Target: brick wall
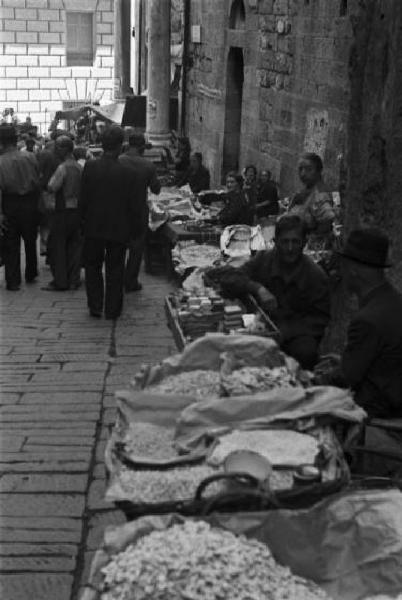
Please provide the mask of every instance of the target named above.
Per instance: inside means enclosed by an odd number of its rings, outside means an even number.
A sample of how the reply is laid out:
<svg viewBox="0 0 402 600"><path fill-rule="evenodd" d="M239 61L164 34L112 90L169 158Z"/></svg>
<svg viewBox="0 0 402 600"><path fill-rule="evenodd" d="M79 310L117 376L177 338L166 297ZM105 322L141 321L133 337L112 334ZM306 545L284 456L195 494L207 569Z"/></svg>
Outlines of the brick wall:
<svg viewBox="0 0 402 600"><path fill-rule="evenodd" d="M221 177L226 89L226 61L230 46L243 47L244 63L243 105L241 124L240 168L251 162L270 169L285 195L298 187L296 166L298 155L305 149L316 151L324 158L326 179L331 187L337 189L342 170L350 91L348 75L348 63L352 39L351 21L356 11L357 0L342 1L314 0L255 0L244 2L246 18L243 29L229 30L229 15L232 2L215 3L210 0L191 0L191 22L202 26L201 44L191 44L193 66L189 74L188 97L188 130L194 146L203 152L213 173L214 182L218 183Z"/></svg>
<svg viewBox="0 0 402 600"><path fill-rule="evenodd" d="M29 114L34 124L38 125L42 131L47 129L56 111L62 109L63 101L75 101L98 100L103 104L113 101L113 55L114 47L113 24L113 0L87 0L80 2L73 0L3 0L0 4L0 111L7 107L13 107L21 121ZM66 39L65 8L79 11L81 6L87 8L93 8L96 14L96 51L93 67L66 67Z"/></svg>

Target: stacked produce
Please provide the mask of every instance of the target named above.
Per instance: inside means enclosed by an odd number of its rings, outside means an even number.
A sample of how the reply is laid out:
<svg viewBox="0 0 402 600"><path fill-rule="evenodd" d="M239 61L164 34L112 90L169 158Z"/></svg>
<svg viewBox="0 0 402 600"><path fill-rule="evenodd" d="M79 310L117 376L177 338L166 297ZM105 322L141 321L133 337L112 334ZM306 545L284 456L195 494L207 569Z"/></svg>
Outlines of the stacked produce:
<svg viewBox="0 0 402 600"><path fill-rule="evenodd" d="M248 394L252 394L265 391L270 390L276 387L286 387L299 385L293 373L290 373L286 367L276 367L272 368L264 367L244 367L233 371L228 375L222 377L222 386L226 395L232 396Z"/></svg>
<svg viewBox="0 0 402 600"><path fill-rule="evenodd" d="M226 374L223 368L221 371L203 370L184 371L177 374L168 376L158 383L150 385L146 389L155 393L189 395L193 395L197 398L205 398L210 399L227 396L249 395L271 390L277 387L295 387L301 385L294 375L285 366L272 368L266 367L252 367L248 366L233 370Z"/></svg>
<svg viewBox="0 0 402 600"><path fill-rule="evenodd" d="M187 269L192 268L209 267L222 256L220 250L217 246L206 244L199 244L191 240L178 242L172 251L172 261L176 271L180 274L184 274Z"/></svg>
<svg viewBox="0 0 402 600"><path fill-rule="evenodd" d="M204 600L324 600L329 597L315 584L292 574L290 570L276 563L267 547L260 542L248 539L217 528L212 528L205 522L186 522L161 531L155 530L113 557L109 564L102 569L103 578L101 600Z"/></svg>
<svg viewBox="0 0 402 600"><path fill-rule="evenodd" d="M171 297L171 302L176 310L180 325L185 336L191 340L201 336L210 331L217 331L220 323L223 317L224 301L212 288L204 288L203 290L195 291L189 293L185 293Z"/></svg>
<svg viewBox="0 0 402 600"><path fill-rule="evenodd" d="M227 334L231 331L242 328L243 324L242 313L243 313L242 308L238 303L233 303L235 304L228 305L224 307L224 330Z"/></svg>
<svg viewBox="0 0 402 600"><path fill-rule="evenodd" d="M197 369L192 371L187 371L166 377L160 382L147 387L147 390L155 393L189 395L199 398L218 398L220 395L220 375L219 371Z"/></svg>
<svg viewBox="0 0 402 600"><path fill-rule="evenodd" d="M313 464L318 453L319 449L318 441L313 437L309 435L303 434L290 430L252 430L240 431L236 430L221 437L208 460L211 464L217 466L222 464L231 452L239 450L249 450L255 452L267 458L272 465L284 465L295 466L303 464Z"/></svg>
<svg viewBox="0 0 402 600"><path fill-rule="evenodd" d="M155 460L159 459L164 460L177 457L177 453L174 448L173 444L174 438L174 428L170 428L157 425L150 423L140 422L131 423L122 441L127 453L141 458L149 457Z"/></svg>
<svg viewBox="0 0 402 600"><path fill-rule="evenodd" d="M166 470L132 470L122 467L119 476L119 483L124 492L126 492L132 503L137 504L154 504L174 501L175 502L193 498L200 483L206 478L216 473L216 469L206 465L196 466L173 468ZM207 489L207 494L214 495L223 490L221 483L217 482L210 485Z"/></svg>

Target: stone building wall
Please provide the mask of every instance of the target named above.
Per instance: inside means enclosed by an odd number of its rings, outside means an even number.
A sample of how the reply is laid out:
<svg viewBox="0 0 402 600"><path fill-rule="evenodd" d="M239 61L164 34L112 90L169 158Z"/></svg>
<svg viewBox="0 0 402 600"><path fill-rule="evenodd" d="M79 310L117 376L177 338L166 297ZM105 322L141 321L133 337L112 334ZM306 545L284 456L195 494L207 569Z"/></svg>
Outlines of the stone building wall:
<svg viewBox="0 0 402 600"><path fill-rule="evenodd" d="M8 107L13 107L19 118L24 121L27 114L31 116L33 123L46 130L55 112L63 108L63 102L97 100L102 104L113 101L114 25L113 0L2 0L0 10L0 111ZM66 66L66 9L74 11L89 10L94 12L96 21L94 33L96 44L93 66Z"/></svg>
<svg viewBox="0 0 402 600"><path fill-rule="evenodd" d="M219 3L208 0L191 0L191 24L201 24L201 43L192 43L190 48L193 65L188 76L188 131L194 147L200 147L217 183L221 176L225 114L227 58L230 46L243 47L244 67L243 100L241 126L240 168L251 162L260 168L268 167L281 185L282 193L287 194L298 186L296 168L298 154L305 149L316 151L324 157L327 183L334 189L338 188L343 166L346 127L350 97L348 70L349 54L352 41L352 19L357 10L358 0L245 0L243 4L245 15L245 22L235 29L229 27L232 0L223 0Z"/></svg>

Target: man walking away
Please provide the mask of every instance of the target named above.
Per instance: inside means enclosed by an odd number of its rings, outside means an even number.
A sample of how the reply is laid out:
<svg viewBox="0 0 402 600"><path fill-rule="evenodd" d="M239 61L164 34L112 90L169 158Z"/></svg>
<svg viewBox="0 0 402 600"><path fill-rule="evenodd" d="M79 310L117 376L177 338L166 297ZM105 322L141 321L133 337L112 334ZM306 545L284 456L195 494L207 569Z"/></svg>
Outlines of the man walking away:
<svg viewBox="0 0 402 600"><path fill-rule="evenodd" d="M123 299L124 265L127 244L141 228L141 220L143 216L140 209L133 200L133 192L137 186L137 179L132 170L125 167L118 161L124 138L123 129L117 126L111 126L102 136L103 155L100 159L88 161L83 171L80 200L80 208L84 230L84 256L87 298L90 314L95 317L101 317L104 305L106 319L116 319L121 314ZM102 271L104 261L106 282L105 289Z"/></svg>
<svg viewBox="0 0 402 600"><path fill-rule="evenodd" d="M44 289L48 291L61 291L69 289L78 289L80 285L81 251L82 247L81 241L80 222L78 207L82 169L73 156L74 145L70 137L60 135L55 142L55 151L58 158L62 161L48 183L48 191L55 194L55 210L50 216L50 232L48 253L53 277L53 281Z"/></svg>
<svg viewBox="0 0 402 600"><path fill-rule="evenodd" d="M50 142L37 155L38 164L39 164L41 192L39 202L39 206L40 220L39 224L40 244L40 252L41 256L47 255L47 249L50 231L50 214L49 205L53 200L52 196L48 191L47 187L50 179L59 165L61 161L59 157L56 153L56 139L62 135L62 130L55 130L52 134Z"/></svg>
<svg viewBox="0 0 402 600"><path fill-rule="evenodd" d="M36 157L31 153L20 153L17 148L17 134L14 126L2 125L0 131L0 226L6 224L4 239L4 255L6 286L9 291L18 291L21 283L20 252L21 237L24 241L26 261L25 274L26 283L32 283L38 275L36 242L38 223L39 173Z"/></svg>
<svg viewBox="0 0 402 600"><path fill-rule="evenodd" d="M148 213L147 194L148 188L155 194L159 194L161 188L159 180L157 179L156 168L152 162L144 158L143 155L146 144L143 134L132 133L129 137L129 150L118 158L122 165L130 168L136 177L136 188L132 190L135 203L141 208L141 225L136 239L131 240L129 246L129 252L125 270L125 288L126 292L138 291L142 289L142 285L138 282L138 277L145 245L148 226Z"/></svg>

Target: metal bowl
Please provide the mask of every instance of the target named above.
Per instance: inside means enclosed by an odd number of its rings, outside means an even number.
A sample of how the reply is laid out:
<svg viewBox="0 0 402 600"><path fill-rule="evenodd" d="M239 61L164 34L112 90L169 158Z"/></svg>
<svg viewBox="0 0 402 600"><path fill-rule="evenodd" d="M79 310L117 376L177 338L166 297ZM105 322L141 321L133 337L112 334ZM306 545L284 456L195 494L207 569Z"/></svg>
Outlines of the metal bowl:
<svg viewBox="0 0 402 600"><path fill-rule="evenodd" d="M261 482L268 480L272 472L272 465L268 460L257 452L246 450L238 450L230 453L226 458L223 465L226 473L231 473L242 472L251 475Z"/></svg>

